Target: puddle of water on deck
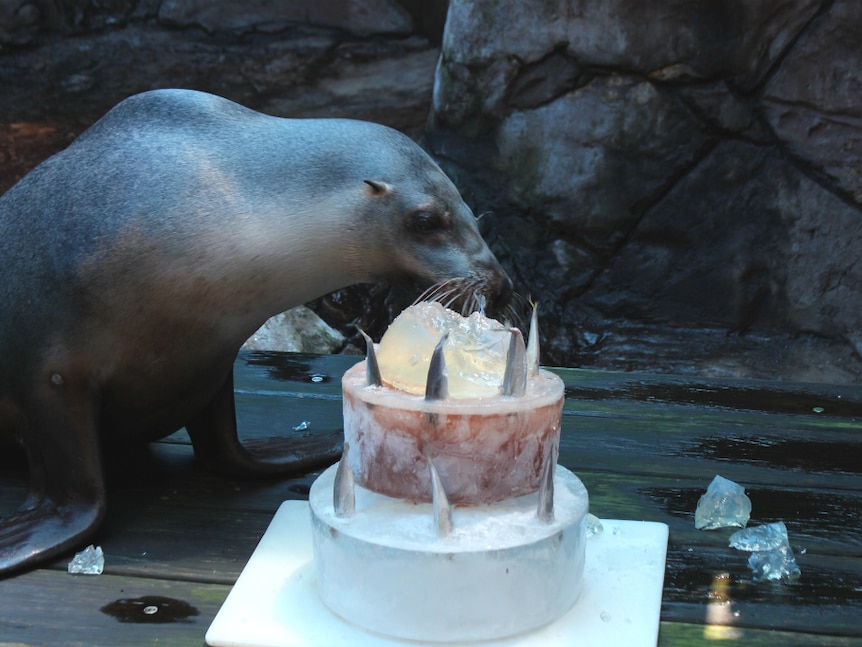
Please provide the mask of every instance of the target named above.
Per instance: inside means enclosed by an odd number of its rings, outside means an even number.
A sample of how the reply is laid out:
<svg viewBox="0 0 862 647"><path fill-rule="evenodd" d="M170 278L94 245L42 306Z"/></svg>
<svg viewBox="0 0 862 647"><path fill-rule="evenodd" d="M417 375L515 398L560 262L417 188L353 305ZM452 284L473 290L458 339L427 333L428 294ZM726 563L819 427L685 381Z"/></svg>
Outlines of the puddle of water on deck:
<svg viewBox="0 0 862 647"><path fill-rule="evenodd" d="M199 611L188 603L183 601L161 596L144 596L137 598L127 598L119 599L99 609L104 613L113 617L123 623L156 624L162 624L182 622L191 622L193 617L199 615Z"/></svg>

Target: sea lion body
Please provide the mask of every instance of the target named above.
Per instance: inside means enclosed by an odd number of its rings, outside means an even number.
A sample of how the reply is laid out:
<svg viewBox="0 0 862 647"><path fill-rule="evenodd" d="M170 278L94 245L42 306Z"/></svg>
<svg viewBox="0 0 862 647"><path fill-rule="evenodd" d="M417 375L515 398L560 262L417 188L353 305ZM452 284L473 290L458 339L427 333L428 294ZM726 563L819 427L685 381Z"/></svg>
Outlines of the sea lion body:
<svg viewBox="0 0 862 647"><path fill-rule="evenodd" d="M118 105L65 150L41 164L0 198L0 250L5 274L0 286L0 433L21 440L30 461L31 494L20 510L0 521L0 574L69 550L95 531L105 512L101 446L130 437L154 439L187 427L199 457L216 467L235 472L308 470L321 457L306 453L278 457L250 455L237 441L233 404L232 367L238 348L269 316L350 284L381 280L405 282L421 287L461 276L492 303L507 301L512 284L481 238L472 213L441 169L409 138L381 125L349 120L291 120L260 114L213 95L185 90L160 90L133 96Z"/></svg>

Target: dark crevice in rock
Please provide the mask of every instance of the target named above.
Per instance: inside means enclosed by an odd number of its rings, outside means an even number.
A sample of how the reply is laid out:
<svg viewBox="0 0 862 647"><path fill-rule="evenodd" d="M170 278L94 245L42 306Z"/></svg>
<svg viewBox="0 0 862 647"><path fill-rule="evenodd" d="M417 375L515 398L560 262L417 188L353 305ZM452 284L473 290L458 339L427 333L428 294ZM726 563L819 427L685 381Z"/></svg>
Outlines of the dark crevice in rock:
<svg viewBox="0 0 862 647"><path fill-rule="evenodd" d="M810 33L831 9L835 0L826 0L811 17L784 46L779 54L775 56L771 64L759 80L757 84L747 89L742 88L742 84L735 83L731 78L728 83L734 90L760 99L764 89L803 37Z"/></svg>
<svg viewBox="0 0 862 647"><path fill-rule="evenodd" d="M811 161L796 155L785 146L781 146L782 156L796 168L803 175L833 195L847 206L858 212L862 217L862 204L846 189L839 184L836 179L823 170L812 166Z"/></svg>
<svg viewBox="0 0 862 647"><path fill-rule="evenodd" d="M649 195L645 196L632 205L630 209L635 218L624 232L621 237L603 259L603 265L609 265L612 259L618 255L632 237L649 211L654 207L683 179L695 170L715 149L721 140L716 138L709 140L698 150L694 154L688 162L675 169L668 177L667 181Z"/></svg>
<svg viewBox="0 0 862 647"><path fill-rule="evenodd" d="M735 333L742 335L749 331L759 320L770 295L768 287L762 285L755 288L754 293L743 306L737 323L729 330L729 334Z"/></svg>
<svg viewBox="0 0 862 647"><path fill-rule="evenodd" d="M631 207L632 213L636 215L636 219L626 233L624 237L613 252L617 253L629 238L649 209L659 203L676 185L680 180L692 172L701 162L707 158L720 142L718 138L707 140L701 148L696 151L690 160L673 171L668 178L667 182L659 187L651 194L642 198Z"/></svg>
<svg viewBox="0 0 862 647"><path fill-rule="evenodd" d="M862 205L855 197L824 169L814 166L810 160L794 153L774 131L768 119L761 108L756 111L758 121L762 129L770 134L771 143L790 164L803 175L834 196L846 205L857 211L862 215ZM823 114L823 109L806 102L797 101L795 102L781 102L785 105L791 105L805 108ZM774 103L780 103L773 99L769 99Z"/></svg>
<svg viewBox="0 0 862 647"><path fill-rule="evenodd" d="M724 139L736 139L758 146L772 145L775 139L771 129L759 117L756 100L744 95L740 95L724 81L716 83L711 81L704 84L692 84L678 90L677 95L680 101L703 125L711 136ZM720 95L716 100L720 105L705 105L694 98L699 94Z"/></svg>
<svg viewBox="0 0 862 647"><path fill-rule="evenodd" d="M521 110L538 108L551 102L565 94L589 83L594 76L582 67L577 60L565 54L566 45L563 44L538 61L524 64L520 68L517 75L507 87L505 103L512 108Z"/></svg>
<svg viewBox="0 0 862 647"><path fill-rule="evenodd" d="M598 269L604 266L613 254L613 250L609 253L592 243L584 237L578 235L577 231L564 227L558 223L549 223L547 229L550 240L562 240L587 254L594 262ZM534 219L541 217L539 214L533 216Z"/></svg>

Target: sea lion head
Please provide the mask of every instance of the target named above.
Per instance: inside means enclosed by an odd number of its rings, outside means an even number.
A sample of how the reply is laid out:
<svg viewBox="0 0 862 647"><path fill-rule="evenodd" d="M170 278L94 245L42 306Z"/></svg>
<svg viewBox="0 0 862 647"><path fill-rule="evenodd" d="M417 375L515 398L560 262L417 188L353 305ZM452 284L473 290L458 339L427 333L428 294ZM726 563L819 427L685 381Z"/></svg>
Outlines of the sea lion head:
<svg viewBox="0 0 862 647"><path fill-rule="evenodd" d="M480 234L476 218L453 183L427 153L404 135L395 133L395 145L387 148L398 151L398 155L387 168L380 168L378 174L364 177L362 189L363 215L356 223L374 234L369 237L358 235L363 244L374 248L374 254L363 254L372 261L374 279L387 281L420 291L439 286L453 303L464 309L482 308L491 313L500 311L512 299L513 283Z"/></svg>

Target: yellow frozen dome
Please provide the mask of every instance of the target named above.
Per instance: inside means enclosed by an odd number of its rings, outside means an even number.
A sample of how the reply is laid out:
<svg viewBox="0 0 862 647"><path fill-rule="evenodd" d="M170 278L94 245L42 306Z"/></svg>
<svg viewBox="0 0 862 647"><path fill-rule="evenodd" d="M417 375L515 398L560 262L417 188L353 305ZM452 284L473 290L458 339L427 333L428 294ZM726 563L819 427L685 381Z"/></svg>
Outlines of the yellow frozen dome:
<svg viewBox="0 0 862 647"><path fill-rule="evenodd" d="M476 311L466 318L436 302L421 302L406 309L394 320L380 341L377 356L382 381L388 386L416 395L424 395L429 366L434 349L443 336L448 333L443 350L448 379L448 397L455 399L493 397L501 393L511 333L503 324Z"/></svg>

